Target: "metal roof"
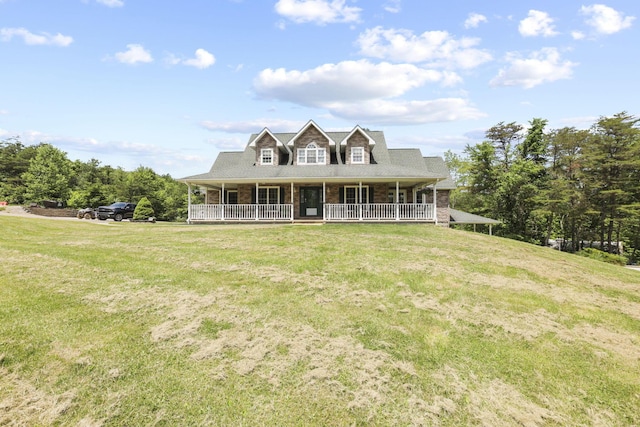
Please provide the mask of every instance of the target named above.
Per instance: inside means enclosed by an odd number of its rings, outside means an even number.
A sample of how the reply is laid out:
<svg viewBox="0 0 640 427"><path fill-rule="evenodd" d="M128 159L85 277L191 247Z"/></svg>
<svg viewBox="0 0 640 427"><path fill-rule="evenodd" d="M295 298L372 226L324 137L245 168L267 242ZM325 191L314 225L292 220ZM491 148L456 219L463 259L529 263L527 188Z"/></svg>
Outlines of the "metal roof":
<svg viewBox="0 0 640 427"><path fill-rule="evenodd" d="M451 223L456 224L499 224L502 222L497 220L480 216L462 211L450 208L449 211L450 213Z"/></svg>

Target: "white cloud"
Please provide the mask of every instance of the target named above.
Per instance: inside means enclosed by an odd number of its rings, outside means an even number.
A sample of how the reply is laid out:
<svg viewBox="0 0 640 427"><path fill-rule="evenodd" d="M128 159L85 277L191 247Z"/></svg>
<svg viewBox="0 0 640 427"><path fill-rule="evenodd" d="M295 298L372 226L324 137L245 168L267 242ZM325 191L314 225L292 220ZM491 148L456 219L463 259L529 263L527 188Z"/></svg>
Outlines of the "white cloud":
<svg viewBox="0 0 640 427"><path fill-rule="evenodd" d="M455 73L424 69L411 64L370 63L367 59L358 61L346 61L335 64L326 64L313 69L304 71L279 69L265 69L254 80L254 89L257 95L263 98L286 101L308 107L326 109L334 116L357 121L370 121L379 124L413 124L478 118L484 115L462 98L449 98L416 101L395 99L414 89L429 83L446 84L460 82L459 77ZM206 124L207 128L211 129L211 124Z"/></svg>
<svg viewBox="0 0 640 427"><path fill-rule="evenodd" d="M553 19L548 14L548 13L536 10L529 10L528 17L522 20L519 25L519 31L522 36L528 37L539 36L550 37L559 34L554 30Z"/></svg>
<svg viewBox="0 0 640 427"><path fill-rule="evenodd" d="M476 119L487 115L470 105L468 101L460 98L443 98L434 100L418 101L403 101L375 100L359 103L334 103L327 108L335 116L350 120L373 122L380 125L406 125Z"/></svg>
<svg viewBox="0 0 640 427"><path fill-rule="evenodd" d="M96 0L98 4L99 3L109 7L120 7L124 6L124 2L121 0Z"/></svg>
<svg viewBox="0 0 640 427"><path fill-rule="evenodd" d="M350 7L345 5L345 0L279 0L275 5L275 9L278 14L296 23L303 23L312 22L320 25L324 25L330 23L340 23L359 22L361 9L356 7Z"/></svg>
<svg viewBox="0 0 640 427"><path fill-rule="evenodd" d="M631 27L632 23L636 18L632 16L627 16L625 17L623 13L605 5L598 4L587 6L582 6L580 12L588 17L586 23L591 26L600 34L612 34L627 28Z"/></svg>
<svg viewBox="0 0 640 427"><path fill-rule="evenodd" d="M480 23L484 23L488 22L488 19L484 15L476 13L470 13L464 23L464 27L468 29L471 28L476 28L478 27Z"/></svg>
<svg viewBox="0 0 640 427"><path fill-rule="evenodd" d="M59 33L55 35L52 35L47 33L43 33L39 35L31 33L31 32L24 28L2 28L0 31L0 38L4 41L10 41L14 36L23 38L24 43L28 45L48 45L65 47L68 46L73 42L73 38L69 36L65 36Z"/></svg>
<svg viewBox="0 0 640 427"><path fill-rule="evenodd" d="M455 68L470 69L493 59L487 51L475 48L481 41L476 38L467 38L455 39L447 31L428 31L417 36L408 30L384 29L379 26L364 32L360 35L356 43L360 48L360 53L366 56L402 62L417 63L428 63L432 66L447 68Z"/></svg>
<svg viewBox="0 0 640 427"><path fill-rule="evenodd" d="M127 44L127 51L115 53L116 60L122 63L129 64L143 63L147 63L154 62L150 52L144 49L143 45L137 44Z"/></svg>
<svg viewBox="0 0 640 427"><path fill-rule="evenodd" d="M301 129L306 123L297 121L261 118L259 119L235 122L222 122L204 121L200 123L202 127L210 131L216 132L248 134L253 133L266 127L273 131L280 132L295 132Z"/></svg>
<svg viewBox="0 0 640 427"><path fill-rule="evenodd" d="M280 69L264 69L254 81L254 89L261 98L283 100L307 106L321 107L333 102L353 102L379 98L386 98L399 96L414 88L420 87L427 83L435 83L448 84L458 81L457 74L424 69L410 64L371 63L366 60L344 61L337 64L325 64L313 69L304 71Z"/></svg>
<svg viewBox="0 0 640 427"><path fill-rule="evenodd" d="M195 58L184 60L183 63L184 65L191 66L201 69L207 68L211 66L215 63L215 59L214 55L205 50L200 48L195 51Z"/></svg>
<svg viewBox="0 0 640 427"><path fill-rule="evenodd" d="M4 109L0 109L0 115L5 115L9 114L9 111Z"/></svg>
<svg viewBox="0 0 640 427"><path fill-rule="evenodd" d="M401 0L388 0L383 6L384 10L390 13L399 13L401 10Z"/></svg>
<svg viewBox="0 0 640 427"><path fill-rule="evenodd" d="M571 35L574 40L581 40L585 38L586 37L584 33L580 31L573 31L572 30Z"/></svg>
<svg viewBox="0 0 640 427"><path fill-rule="evenodd" d="M507 54L506 60L510 63L509 68L501 70L497 76L490 81L491 86L521 86L526 89L532 88L541 84L562 79L568 79L572 77L572 69L579 64L566 60L561 60L560 54L556 48L544 48L540 50L532 53L529 58L521 58L518 54L512 53Z"/></svg>

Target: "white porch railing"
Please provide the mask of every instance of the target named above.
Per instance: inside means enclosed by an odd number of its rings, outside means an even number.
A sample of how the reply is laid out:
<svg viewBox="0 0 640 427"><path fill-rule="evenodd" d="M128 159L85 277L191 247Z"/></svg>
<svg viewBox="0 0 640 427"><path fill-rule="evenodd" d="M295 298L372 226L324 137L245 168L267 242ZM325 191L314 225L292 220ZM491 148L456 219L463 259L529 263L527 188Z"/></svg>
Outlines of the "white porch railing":
<svg viewBox="0 0 640 427"><path fill-rule="evenodd" d="M371 203L367 204L324 204L324 220L329 221L424 221L428 222L435 221L434 204L404 204L382 203ZM294 221L293 204L200 204L190 206L189 213L189 221Z"/></svg>
<svg viewBox="0 0 640 427"><path fill-rule="evenodd" d="M289 204L201 204L197 205L191 205L189 211L189 221L247 221L254 220L258 221L262 220L271 221L293 221L293 205Z"/></svg>
<svg viewBox="0 0 640 427"><path fill-rule="evenodd" d="M433 204L411 204L371 203L369 204L325 204L325 219L328 221L356 221L360 220L365 221L435 221L434 207Z"/></svg>

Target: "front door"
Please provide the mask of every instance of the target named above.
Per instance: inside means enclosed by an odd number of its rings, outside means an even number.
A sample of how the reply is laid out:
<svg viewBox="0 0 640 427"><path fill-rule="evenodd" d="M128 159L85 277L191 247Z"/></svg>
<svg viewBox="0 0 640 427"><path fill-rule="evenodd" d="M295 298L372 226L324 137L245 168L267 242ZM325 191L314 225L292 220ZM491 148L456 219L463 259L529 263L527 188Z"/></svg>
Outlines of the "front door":
<svg viewBox="0 0 640 427"><path fill-rule="evenodd" d="M322 216L322 200L321 202L322 188L320 187L301 187L300 192L300 217L317 217Z"/></svg>

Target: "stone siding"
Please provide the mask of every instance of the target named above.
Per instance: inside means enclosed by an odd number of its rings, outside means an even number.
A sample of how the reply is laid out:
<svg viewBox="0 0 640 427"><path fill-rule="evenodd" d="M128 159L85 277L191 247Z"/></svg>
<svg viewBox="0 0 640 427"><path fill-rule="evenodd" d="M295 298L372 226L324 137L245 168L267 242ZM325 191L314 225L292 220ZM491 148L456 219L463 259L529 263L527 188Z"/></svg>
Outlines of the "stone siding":
<svg viewBox="0 0 640 427"><path fill-rule="evenodd" d="M294 164L298 164L297 156L299 148L306 148L310 143L314 143L319 148L325 148L325 164L330 164L331 155L330 144L329 140L317 129L315 127L311 126L295 140L293 152L294 158Z"/></svg>
<svg viewBox="0 0 640 427"><path fill-rule="evenodd" d="M273 165L275 166L279 165L280 155L279 151L277 147L277 142L270 134L266 134L256 142L256 165L261 165L261 149L266 148L271 148L273 151ZM269 164L264 166L270 166Z"/></svg>
<svg viewBox="0 0 640 427"><path fill-rule="evenodd" d="M345 150L344 164L351 164L351 149L354 147L364 147L364 164L370 164L370 147L368 139L360 132L356 132L348 139Z"/></svg>

